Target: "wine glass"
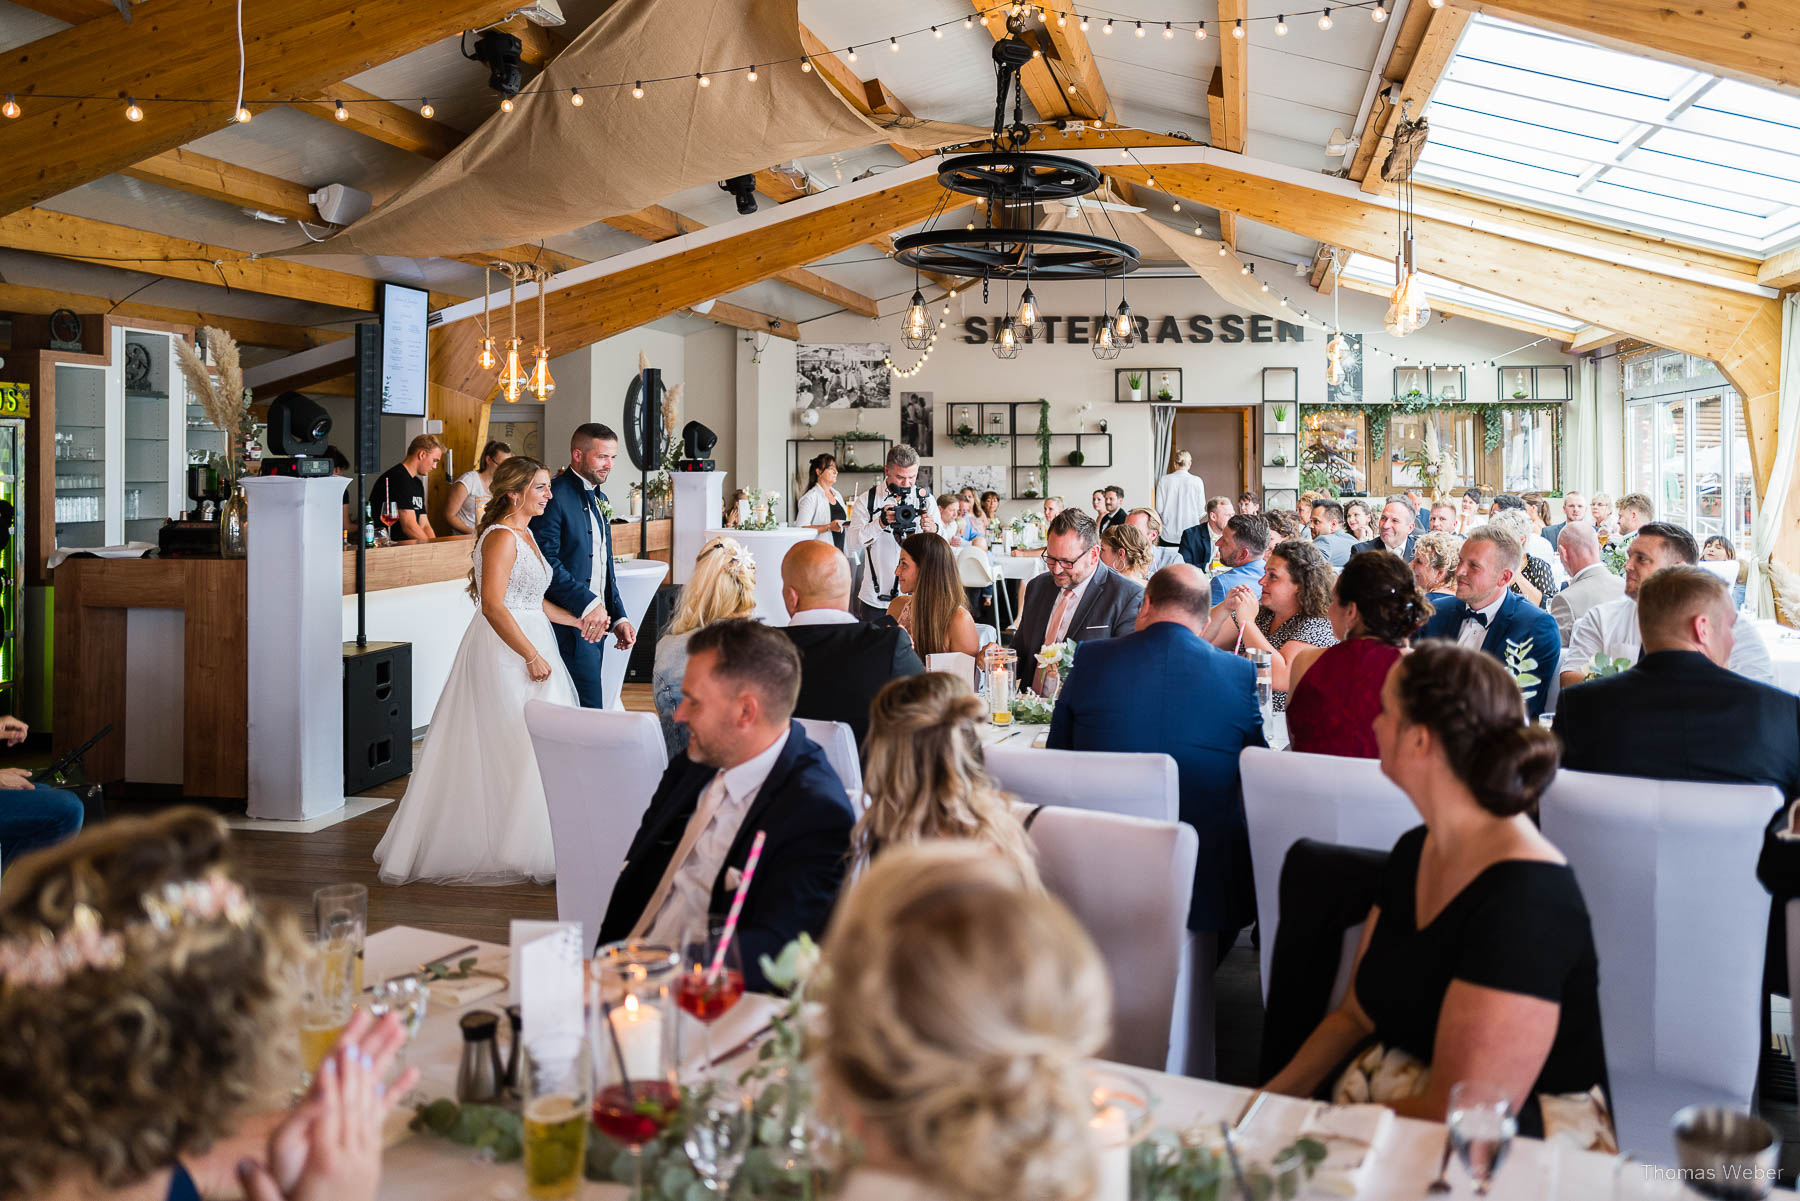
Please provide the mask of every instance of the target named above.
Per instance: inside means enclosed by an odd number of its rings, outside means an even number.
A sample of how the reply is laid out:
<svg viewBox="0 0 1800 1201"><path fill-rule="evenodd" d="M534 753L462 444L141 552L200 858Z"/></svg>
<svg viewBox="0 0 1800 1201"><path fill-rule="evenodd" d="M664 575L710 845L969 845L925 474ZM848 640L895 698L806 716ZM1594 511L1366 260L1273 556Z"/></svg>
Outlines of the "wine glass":
<svg viewBox="0 0 1800 1201"><path fill-rule="evenodd" d="M642 1197L642 1149L668 1127L681 1110L673 1036L679 1014L673 995L680 976L680 953L667 945L628 941L608 944L600 949L592 963L594 1005L591 1011L594 1088L592 1115L596 1129L627 1147L633 1157L635 1196Z"/></svg>
<svg viewBox="0 0 1800 1201"><path fill-rule="evenodd" d="M400 507L398 502L388 499L381 504L378 516L379 520L384 527L384 535L387 542L392 543L392 528L399 518Z"/></svg>
<svg viewBox="0 0 1800 1201"><path fill-rule="evenodd" d="M1517 1128L1517 1120L1510 1097L1498 1087L1478 1081L1463 1081L1454 1085L1450 1092L1447 1122L1451 1141L1471 1179L1475 1181L1477 1196L1486 1196L1495 1175L1506 1157Z"/></svg>
<svg viewBox="0 0 1800 1201"><path fill-rule="evenodd" d="M682 941L682 972L676 995L678 1006L702 1024L704 1057L703 1077L710 1080L715 1072L710 1037L711 1024L734 1006L746 990L737 941L726 942L724 921L706 919L691 924Z"/></svg>
<svg viewBox="0 0 1800 1201"><path fill-rule="evenodd" d="M684 1148L707 1190L726 1193L747 1155L752 1131L754 1106L750 1098L727 1086L708 1084L693 1099L688 1112Z"/></svg>

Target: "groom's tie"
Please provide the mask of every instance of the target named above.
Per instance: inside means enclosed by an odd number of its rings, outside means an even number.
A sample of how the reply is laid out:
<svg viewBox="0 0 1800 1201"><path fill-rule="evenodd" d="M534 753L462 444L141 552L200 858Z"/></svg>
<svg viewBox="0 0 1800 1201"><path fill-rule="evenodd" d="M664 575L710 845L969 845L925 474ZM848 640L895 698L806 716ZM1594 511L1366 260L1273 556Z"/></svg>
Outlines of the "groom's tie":
<svg viewBox="0 0 1800 1201"><path fill-rule="evenodd" d="M628 936L629 940L638 940L645 936L667 901L676 876L716 814L725 794L724 771L720 769L700 796L694 812L680 841L642 914Z"/></svg>

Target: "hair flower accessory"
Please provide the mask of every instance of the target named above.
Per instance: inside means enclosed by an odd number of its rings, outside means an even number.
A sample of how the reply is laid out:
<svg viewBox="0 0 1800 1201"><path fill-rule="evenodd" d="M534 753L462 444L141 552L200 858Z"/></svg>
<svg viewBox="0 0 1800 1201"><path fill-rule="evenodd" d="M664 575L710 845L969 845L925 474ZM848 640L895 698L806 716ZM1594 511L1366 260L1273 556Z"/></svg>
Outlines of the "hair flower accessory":
<svg viewBox="0 0 1800 1201"><path fill-rule="evenodd" d="M42 927L35 937L23 936L0 940L0 981L9 986L52 988L62 983L69 975L84 970L113 970L123 962L123 946L119 936L102 930L98 913L86 904L77 904L69 928L54 936Z"/></svg>
<svg viewBox="0 0 1800 1201"><path fill-rule="evenodd" d="M160 931L166 931L194 920L216 920L223 918L239 926L246 925L251 915L251 906L241 885L216 872L197 880L166 883L159 891L143 894L142 903L151 924Z"/></svg>

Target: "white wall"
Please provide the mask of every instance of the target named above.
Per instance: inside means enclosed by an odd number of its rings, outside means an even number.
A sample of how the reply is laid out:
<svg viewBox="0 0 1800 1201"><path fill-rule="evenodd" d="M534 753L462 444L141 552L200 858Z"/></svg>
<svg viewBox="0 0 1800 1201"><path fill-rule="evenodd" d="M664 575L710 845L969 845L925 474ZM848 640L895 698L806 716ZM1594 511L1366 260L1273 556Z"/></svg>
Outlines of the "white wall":
<svg viewBox="0 0 1800 1201"><path fill-rule="evenodd" d="M965 344L960 315L954 310L925 369L911 380L895 380L894 391L931 392L936 451L924 461L937 466L935 485L944 488L944 465L1006 462L1006 452L997 448L956 448L950 444L945 406L957 403L1050 400L1053 430L1073 433L1080 405L1094 402L1083 423L1089 431L1104 417L1113 436L1113 467L1058 467L1053 459L1051 492L1080 499L1107 482L1124 486L1129 504L1146 501L1162 465L1152 463L1151 405L1112 402L1114 368L1181 368L1185 403L1192 405L1238 406L1260 402L1263 367L1298 367L1301 404L1324 402L1325 334L1308 328L1304 342L1156 342L1131 348L1113 362L1097 361L1084 343L1043 345L1024 347L1015 361L996 360L989 345ZM1385 302L1345 290L1337 300L1346 331L1367 331L1365 343L1419 359L1455 364L1502 355L1534 340L1532 335L1457 318L1435 320L1428 329L1399 340L1380 331ZM1207 314L1214 318L1235 311L1198 280L1144 280L1129 285L1130 304L1140 316ZM1099 284L1050 284L1038 289L1047 315L1096 314L1103 310ZM870 341L870 321L853 315L836 315L802 325L802 343ZM1392 396L1392 360L1368 354L1364 370L1366 402ZM1548 342L1504 359L1511 366L1573 364L1556 343ZM1478 365L1467 372L1467 398L1473 401L1498 399L1496 369ZM898 439L899 410L863 410L862 426ZM825 437L852 428L854 412L825 410L811 436ZM879 336L895 345L895 361L906 366L918 357L898 344L898 316L883 319ZM998 293L984 310L970 293L967 314L999 313ZM1309 292L1298 279L1290 290L1296 300ZM1007 502L1002 509L1009 513L1027 508L1026 502ZM1021 415L1021 427L1035 431L1037 420ZM801 428L789 413L787 438ZM1035 445L1023 452L1035 459Z"/></svg>

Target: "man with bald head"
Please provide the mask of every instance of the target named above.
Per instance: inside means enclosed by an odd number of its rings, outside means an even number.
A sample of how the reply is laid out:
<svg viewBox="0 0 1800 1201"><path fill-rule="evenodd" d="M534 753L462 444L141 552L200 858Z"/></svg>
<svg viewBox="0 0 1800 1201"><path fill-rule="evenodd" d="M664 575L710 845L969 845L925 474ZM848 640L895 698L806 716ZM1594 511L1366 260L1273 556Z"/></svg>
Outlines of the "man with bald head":
<svg viewBox="0 0 1800 1201"><path fill-rule="evenodd" d="M1570 578L1569 585L1549 598L1546 608L1556 620L1565 646L1569 642L1575 622L1598 605L1620 598L1624 593L1624 580L1610 571L1603 562L1597 533L1591 524L1572 519L1561 526L1554 543L1560 559ZM1581 511L1586 512L1585 501L1581 501Z"/></svg>
<svg viewBox="0 0 1800 1201"><path fill-rule="evenodd" d="M793 716L844 722L850 726L859 745L868 727L870 703L883 686L897 677L919 674L925 668L905 630L888 617L862 621L851 613L852 579L848 560L832 543L810 540L794 545L784 557L781 569L784 602L790 619L785 632L803 660L800 689Z"/></svg>

